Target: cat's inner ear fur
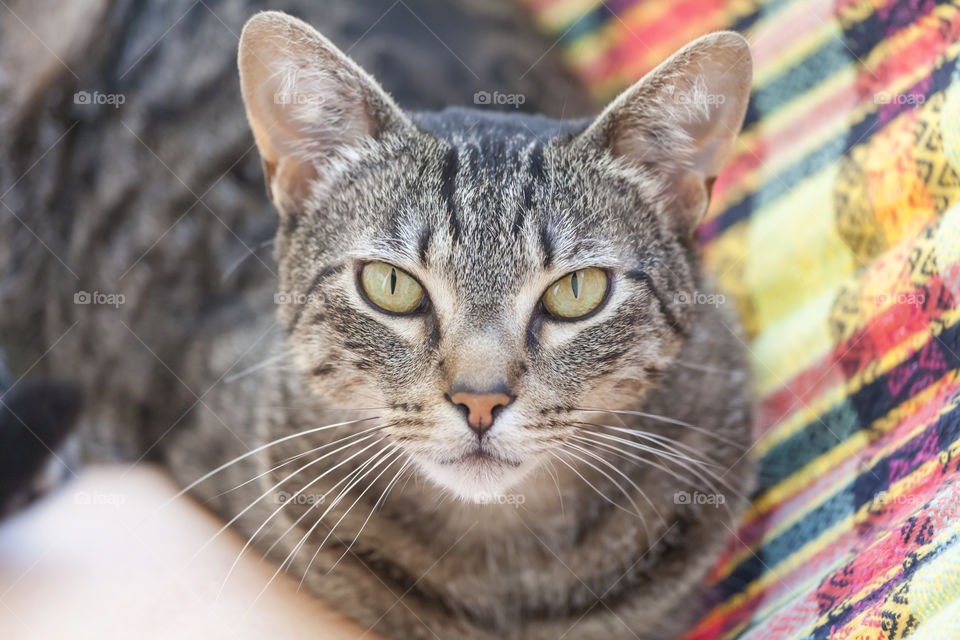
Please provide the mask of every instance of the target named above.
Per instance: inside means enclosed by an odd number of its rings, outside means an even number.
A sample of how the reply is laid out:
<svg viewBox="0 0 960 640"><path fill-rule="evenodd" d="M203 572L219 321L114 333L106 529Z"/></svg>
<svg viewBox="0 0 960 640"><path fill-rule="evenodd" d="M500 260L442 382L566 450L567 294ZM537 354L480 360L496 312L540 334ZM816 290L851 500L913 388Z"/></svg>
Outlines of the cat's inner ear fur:
<svg viewBox="0 0 960 640"><path fill-rule="evenodd" d="M407 118L375 80L308 24L281 12L269 11L254 15L246 24L240 39L238 61L243 99L250 124L263 161L268 192L282 215L296 213L312 193L315 183L339 161L348 161L390 131L401 131L410 124Z"/></svg>
<svg viewBox="0 0 960 640"><path fill-rule="evenodd" d="M713 181L729 157L746 112L752 79L752 60L749 45L743 37L733 32L718 32L703 37L689 44L624 92L608 106L582 136L582 142L602 146L629 163L649 169L664 179L664 196L673 200L667 209L678 229L692 231L706 212Z"/></svg>

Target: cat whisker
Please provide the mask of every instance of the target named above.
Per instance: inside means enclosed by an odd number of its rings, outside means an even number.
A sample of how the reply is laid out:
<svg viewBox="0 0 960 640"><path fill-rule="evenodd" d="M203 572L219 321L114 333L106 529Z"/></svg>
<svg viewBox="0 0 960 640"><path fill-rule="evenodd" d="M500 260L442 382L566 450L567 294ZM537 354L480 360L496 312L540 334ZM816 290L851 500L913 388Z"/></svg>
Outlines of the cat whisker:
<svg viewBox="0 0 960 640"><path fill-rule="evenodd" d="M621 470L601 456L583 447L573 443L567 442L565 445L589 456L613 471L627 481L627 482L647 503L664 526L666 526L666 521L643 489L631 478ZM639 513L639 509L632 499L628 496L631 502ZM618 488L622 490L618 483ZM644 522L645 527L647 522ZM649 537L649 530L647 534Z"/></svg>
<svg viewBox="0 0 960 640"><path fill-rule="evenodd" d="M399 490L401 493L405 492L410 480L417 476L418 475L414 473L410 473L409 475L408 473L406 480L405 480L403 485L401 486Z"/></svg>
<svg viewBox="0 0 960 640"><path fill-rule="evenodd" d="M612 452L616 456L628 461L641 462L664 472L679 480L692 485L692 481L688 478L683 477L675 471L654 461L649 459L622 449L610 443L596 440L590 438L585 436L575 434L570 437L592 446L604 448Z"/></svg>
<svg viewBox="0 0 960 640"><path fill-rule="evenodd" d="M735 375L739 375L739 372L732 371L700 364L683 361L678 359L674 359L673 363L689 369L706 373L731 376Z"/></svg>
<svg viewBox="0 0 960 640"><path fill-rule="evenodd" d="M206 480L227 468L264 450L290 440L331 429L360 423L371 420L379 419L380 416L372 416L309 429L279 438L260 446L229 461L217 467L186 486L161 505L158 510L162 509Z"/></svg>
<svg viewBox="0 0 960 640"><path fill-rule="evenodd" d="M364 521L353 539L342 554L328 571L327 574L332 572L343 558L347 555L359 538L366 525L385 500L390 491L400 478L405 471L410 467L412 461L408 458L401 467L385 488L383 492L371 509L370 513ZM305 570L304 578L308 572ZM304 580L301 579L301 586ZM307 568L309 571L309 564Z"/></svg>
<svg viewBox="0 0 960 640"><path fill-rule="evenodd" d="M628 410L574 408L578 411L636 416L656 420L665 423L683 427L692 430L736 448L744 452L748 447L725 437L693 424L666 416L638 411Z"/></svg>
<svg viewBox="0 0 960 640"><path fill-rule="evenodd" d="M263 555L269 555L276 546L301 522L309 515L311 510L318 504L324 504L327 497L341 486L351 481L366 470L385 449L382 448L375 452L366 460L350 471L328 489L285 530L266 550Z"/></svg>
<svg viewBox="0 0 960 640"><path fill-rule="evenodd" d="M667 473L678 479L682 479L675 471L652 460L626 450L609 442L597 440L583 435L574 434L570 436L582 442L606 448L613 452L617 453L622 458L635 461L641 461ZM623 442L623 439L615 437L610 437L603 434L585 430L580 430L584 433L602 437L608 437L617 442ZM664 457L655 450L651 448L644 448L641 450L649 452L658 457ZM667 460L674 461L673 459L667 457ZM629 441L623 443L629 445ZM682 468L689 470L686 466ZM684 480L690 482L688 478Z"/></svg>
<svg viewBox="0 0 960 640"><path fill-rule="evenodd" d="M308 532L306 537L302 540L299 546L303 546L310 534L334 508L338 506L345 496L377 467L391 457L394 458L368 486L360 494L341 516L335 524L330 529L318 547L318 552L333 533L334 530L357 502L370 487L399 457L393 455L399 452L399 447L392 446L384 451L384 453L362 476L358 477L343 489L339 493L324 512L318 519ZM313 559L317 554L315 553Z"/></svg>
<svg viewBox="0 0 960 640"><path fill-rule="evenodd" d="M289 533L295 529L298 524L304 520L316 506L326 504L326 497L339 489L343 485L348 485L365 472L385 451L387 447L382 447L374 452L364 461L334 484L326 491L308 508L269 546L264 555L268 555ZM290 557L289 554L281 565L281 569L288 561ZM343 495L343 490L342 488L333 501Z"/></svg>
<svg viewBox="0 0 960 640"><path fill-rule="evenodd" d="M292 564L296 555L316 528L346 494L378 466L399 450L395 446L387 445L372 456L370 462L375 458L376 462L370 466L364 473L358 476L345 487L340 492L336 497L301 538L278 567L254 600L250 607L256 604L279 574ZM332 527L330 533L334 532Z"/></svg>
<svg viewBox="0 0 960 640"><path fill-rule="evenodd" d="M370 448L386 439L381 437L333 466L329 468L299 489L288 499L282 502L262 523L247 540L226 575L218 593L218 598L222 593L229 578L245 552L249 548L253 541L272 519L285 507L292 502L308 488L331 472L343 465ZM234 517L217 535L234 522L255 504L274 491L281 485L294 476L328 456L353 445L357 443L351 443L313 460L302 467L273 487ZM372 434L359 440L363 441L377 434Z"/></svg>
<svg viewBox="0 0 960 640"><path fill-rule="evenodd" d="M625 430L633 432L637 436L652 440L660 444L669 450L679 455L683 452L677 450L680 449L694 456L697 456L699 461L706 466L710 466L719 469L726 469L723 465L712 460L709 456L710 452L706 451L702 451L680 440L656 433L624 427Z"/></svg>
<svg viewBox="0 0 960 640"><path fill-rule="evenodd" d="M702 484L698 484L689 478L678 473L676 471L654 461L621 449L607 442L598 441L583 436L573 435L571 437L595 447L602 447L609 450L615 455L629 461L639 462L660 470L679 481L688 485L692 488L698 489L704 486L713 493L720 493L711 482L694 471L683 465L684 469L692 474ZM729 506L724 502L724 506L731 517L735 516Z"/></svg>
<svg viewBox="0 0 960 640"><path fill-rule="evenodd" d="M601 491L576 469L565 460L559 457L557 453L552 452L555 457L572 471L603 499L615 507L633 516L637 516L645 523L643 516L636 504L625 491L611 476L577 455L565 449L561 449L562 452L575 458L593 468L603 475L623 492L637 511L631 511L610 498Z"/></svg>
<svg viewBox="0 0 960 640"><path fill-rule="evenodd" d="M681 448L697 457L703 456L703 464L722 468L722 465L714 463L709 459L709 455L679 440L663 435L628 426L621 416L614 414L610 414L612 418L618 421L621 426L621 430L611 425L603 425L595 423L580 423L580 424L598 427L603 427L644 438L649 441L653 440L655 444L667 448L671 451L678 453L674 448L666 445L672 444L676 447Z"/></svg>
<svg viewBox="0 0 960 640"><path fill-rule="evenodd" d="M656 455L678 463L689 461L694 464L701 465L699 460L676 455L658 446L654 446L635 441L630 439L601 432L595 429L586 429L578 427L582 432L589 433L602 438L622 443L638 450ZM585 426L601 426L588 423L579 423ZM660 445L661 443L654 441L653 445Z"/></svg>
<svg viewBox="0 0 960 640"><path fill-rule="evenodd" d="M272 238L267 240L263 241L252 248L248 248L241 256L233 261L225 270L222 276L221 282L226 282L237 268L247 260L252 255L254 255L264 248L273 245L276 240Z"/></svg>
<svg viewBox="0 0 960 640"><path fill-rule="evenodd" d="M581 425L608 429L622 433L626 433L654 443L664 448L664 454L704 466L710 466L718 468L724 467L706 458L695 458L675 448L682 447L688 452L700 456L701 452L690 446L675 440L639 429L620 427L598 423L580 422Z"/></svg>
<svg viewBox="0 0 960 640"><path fill-rule="evenodd" d="M677 455L668 451L640 443L621 437L592 430L583 430L598 437L628 445L633 448L653 454L661 458L671 461L680 466L688 470L692 471L686 464L693 464L695 468L709 474L720 481L721 477L716 475L709 467L717 465L681 455ZM605 427L610 428L608 425L593 425L591 426ZM585 425L590 425L590 423L581 423ZM656 444L662 445L663 444L655 441ZM637 434L630 432L632 436Z"/></svg>
<svg viewBox="0 0 960 640"><path fill-rule="evenodd" d="M254 365L248 367L238 372L225 377L222 383L227 384L263 369L271 365L282 361L289 358L294 354L290 351L285 352L268 358Z"/></svg>
<svg viewBox="0 0 960 640"><path fill-rule="evenodd" d="M681 448L697 456L703 455L705 459L709 460L708 455L676 438L648 431L631 426L624 420L624 416L610 413L610 416L619 423L620 427L627 432L638 434L642 434L643 437L669 443ZM609 428L615 428L610 425L602 425L591 423L580 423L583 424L590 424L594 426L606 426Z"/></svg>
<svg viewBox="0 0 960 640"><path fill-rule="evenodd" d="M296 460L336 445L353 438L375 431L384 429L388 425L380 425L352 433L331 442L303 452L294 455L287 458L275 466L231 488L216 494L204 502L204 504L208 503L214 499L236 490L269 474L287 465Z"/></svg>
<svg viewBox="0 0 960 640"><path fill-rule="evenodd" d="M372 488L377 481L391 468L396 461L402 459L402 454L394 457L367 486L356 498L331 528L328 533L318 546L307 565L302 577L298 585L298 590L301 588L310 568L321 550L327 541L341 523L359 502L367 491ZM379 502L379 499L361 526L361 531L372 516ZM354 539L344 552L337 560L335 564L340 562L352 546L356 539ZM399 448L387 455L387 459L395 453L401 454ZM381 496L383 498L390 485ZM405 469L405 464L400 467Z"/></svg>
<svg viewBox="0 0 960 640"><path fill-rule="evenodd" d="M742 499L747 500L743 495L732 487L719 475L699 460L679 458L664 451L623 438L601 432L584 430L585 432L604 439L614 441L650 453L659 457L668 459L692 473L716 492L716 488L708 481L702 477L701 472L705 473ZM696 469L691 469L686 463L692 463Z"/></svg>
<svg viewBox="0 0 960 640"><path fill-rule="evenodd" d="M559 478L552 460L547 460L549 467L545 465L543 467L553 481L557 490L557 493L562 516L565 515L563 498L559 482Z"/></svg>
<svg viewBox="0 0 960 640"><path fill-rule="evenodd" d="M352 447L377 435L376 432L355 440L312 460L285 477L277 483L272 486L238 513L225 524L205 543L195 553L190 559L196 558L213 540L221 534L241 517L258 503L272 493L278 488L291 479L306 469L322 460L343 450ZM368 446L361 450L361 452L370 447ZM353 457L358 454L353 454Z"/></svg>

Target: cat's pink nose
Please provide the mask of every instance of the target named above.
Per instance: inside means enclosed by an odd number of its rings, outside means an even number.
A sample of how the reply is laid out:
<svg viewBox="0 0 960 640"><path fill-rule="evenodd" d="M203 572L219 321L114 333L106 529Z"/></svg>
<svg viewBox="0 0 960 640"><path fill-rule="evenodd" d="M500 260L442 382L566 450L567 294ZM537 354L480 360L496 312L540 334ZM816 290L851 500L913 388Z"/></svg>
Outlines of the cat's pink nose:
<svg viewBox="0 0 960 640"><path fill-rule="evenodd" d="M458 392L449 397L452 404L464 406L467 410L467 422L471 429L479 436L492 426L499 409L509 404L513 399L505 393L478 393Z"/></svg>

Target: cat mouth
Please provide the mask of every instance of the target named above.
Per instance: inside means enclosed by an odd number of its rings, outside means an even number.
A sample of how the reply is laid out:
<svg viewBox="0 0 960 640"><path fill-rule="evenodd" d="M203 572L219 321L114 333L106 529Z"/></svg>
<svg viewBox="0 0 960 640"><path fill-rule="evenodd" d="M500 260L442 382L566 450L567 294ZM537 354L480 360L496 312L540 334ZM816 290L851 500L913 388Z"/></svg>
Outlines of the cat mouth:
<svg viewBox="0 0 960 640"><path fill-rule="evenodd" d="M503 465L513 467L518 467L523 463L503 457L479 446L460 456L441 460L440 463L444 465L468 464L481 465Z"/></svg>
<svg viewBox="0 0 960 640"><path fill-rule="evenodd" d="M530 461L502 455L489 446L475 443L453 455L424 459L420 464L427 476L437 485L468 501L475 502L488 501L493 496L499 495L518 483L530 469Z"/></svg>

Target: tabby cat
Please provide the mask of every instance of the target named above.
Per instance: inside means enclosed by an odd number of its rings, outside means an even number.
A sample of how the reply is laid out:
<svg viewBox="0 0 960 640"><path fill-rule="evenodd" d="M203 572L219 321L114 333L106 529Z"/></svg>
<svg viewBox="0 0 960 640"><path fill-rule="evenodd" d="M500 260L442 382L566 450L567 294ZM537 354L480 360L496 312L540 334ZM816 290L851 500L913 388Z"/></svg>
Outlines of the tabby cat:
<svg viewBox="0 0 960 640"><path fill-rule="evenodd" d="M700 267L693 231L707 208L711 184L729 154L745 112L751 77L750 48L736 33L715 33L690 44L617 98L597 118L566 120L482 108L404 112L374 79L309 25L282 12L263 12L250 19L239 40L241 94L278 222L273 249L277 279L245 277L243 293L222 301L211 295L203 320L183 319L187 345L171 371L192 397L164 421L162 402L141 402L153 412L144 419L162 429L158 447L170 472L260 551L332 606L389 637L549 638L670 637L690 620L706 572L742 508L753 476L748 456L751 414L745 358L735 320L713 295ZM135 458L150 450L94 404L77 443L83 457ZM139 343L135 358L149 362L156 353L122 317L109 330Z"/></svg>

